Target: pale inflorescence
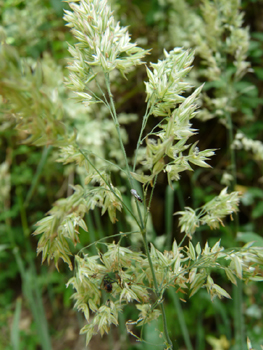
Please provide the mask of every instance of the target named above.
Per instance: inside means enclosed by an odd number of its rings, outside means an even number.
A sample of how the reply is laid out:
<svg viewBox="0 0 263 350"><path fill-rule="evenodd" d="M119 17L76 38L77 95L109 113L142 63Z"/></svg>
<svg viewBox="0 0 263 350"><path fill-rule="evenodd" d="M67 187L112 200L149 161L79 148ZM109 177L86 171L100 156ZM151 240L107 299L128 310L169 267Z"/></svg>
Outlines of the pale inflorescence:
<svg viewBox="0 0 263 350"><path fill-rule="evenodd" d="M254 264L261 264L263 260L263 253L262 248L253 248L250 244L239 250L225 250L218 241L212 248L207 242L202 250L199 243L194 247L190 241L189 247L181 248L174 242L171 251L161 252L151 245L150 255L155 271L159 293L159 299L153 301L150 291L154 291L154 285L148 259L144 254L122 247L118 244L103 244L108 248L104 254L97 248L98 254L91 256L84 254L76 257L76 275L67 283L75 289L73 296L76 308L84 313L87 323L81 330L81 334L86 334L87 345L92 336L99 331L101 335L109 331L111 324L118 325L118 315L128 303L136 303L136 308L141 311L136 321L126 321L127 332L131 332L129 326L135 325L142 326L160 316L159 304L163 302L164 293L167 288L172 287L179 291L190 289L190 297L202 288L206 288L212 300L216 297L221 297L231 298L229 294L221 287L215 283L211 276L212 269L222 269L230 281L235 284L238 277L247 280L260 280L259 276L254 276L255 272ZM103 293L107 294L107 301L102 297Z"/></svg>
<svg viewBox="0 0 263 350"><path fill-rule="evenodd" d="M84 0L74 2L68 1L72 11L65 11L64 21L67 21L72 33L78 42L73 46L69 45L69 51L73 58L72 58L68 67L70 71L68 82L68 86L72 88L77 95L79 100L88 104L99 101L86 89L88 83L95 79L98 72L108 73L117 68L123 74L135 66L144 63L140 60L148 53L144 49L137 47L135 43L131 43L129 34L126 27L121 27L119 23L116 23L109 5L106 0L96 0L92 1Z"/></svg>
<svg viewBox="0 0 263 350"><path fill-rule="evenodd" d="M198 227L206 224L212 229L218 228L221 224L223 225L222 219L226 216L231 214L237 212L240 198L240 193L236 191L229 194L227 192L227 187L221 191L221 193L210 201L200 208L194 210L186 206L185 211L180 211L174 214L182 216L179 219L179 225L181 228L181 232L184 232L190 236L188 237L192 237Z"/></svg>
<svg viewBox="0 0 263 350"><path fill-rule="evenodd" d="M241 132L238 132L235 137L235 139L232 145L232 148L239 150L242 149L252 152L253 156L256 159L254 160L262 161L263 159L263 144L262 142L258 140L254 140L247 137Z"/></svg>
<svg viewBox="0 0 263 350"><path fill-rule="evenodd" d="M83 151L77 144L73 142L63 149L59 161L66 163L75 163L82 168L84 176L83 186L74 185L74 193L67 198L57 201L47 217L38 222L35 234L42 234L37 251L43 253L43 260L55 259L56 267L60 257L73 269L70 258L71 254L67 240L78 243L79 228L88 231L83 217L98 206L103 214L107 211L113 224L117 221L117 212L124 208L136 226L135 232L120 233L115 235L121 238L119 243L102 243L106 238L90 243L96 245L97 254L92 256L86 253L75 255L75 275L69 282L75 290L74 296L75 306L84 313L87 323L82 329L88 343L93 335L99 332L103 335L109 331L111 324L118 325L118 315L128 303L135 303L140 313L136 321L127 322L127 326L134 324L141 326L161 315L165 318L163 303L165 290L170 287L181 291L189 289L192 297L200 288L206 288L211 297L231 297L226 291L215 283L211 276L211 268L224 270L228 279L235 284L237 278L252 279L257 277L253 265L262 263L262 250L246 246L240 250L225 251L220 245L220 241L210 248L207 242L203 250L198 242L195 248L192 243L184 247L179 246L174 242L170 251L160 252L152 243L149 250L147 240L147 223L148 217L147 196L141 197L133 187L133 179L130 179L129 195L135 197L130 208L118 187L113 185L107 166L98 163L98 167L92 161L93 153L89 150ZM147 174L142 173L142 168L132 173L133 177L142 183L146 194L149 184L153 187L159 173L166 172L170 186L180 179L180 173L186 170L193 170L190 164L206 168L211 167L206 163L214 153L213 149L199 150L196 142L192 144L187 141L197 132L190 121L197 115L198 101L202 86L190 93L192 86L185 79L191 68L195 53L176 48L168 52L164 50L164 58L147 68L148 82L145 81L147 110L143 120L143 131L149 115L162 118L155 128L143 140L141 132L136 153L145 139L145 145L140 160ZM140 63L147 52L131 43L127 28L122 28L115 20L106 0L79 0L68 3L72 11L66 11L64 18L78 42L69 48L72 58L68 66L70 73L67 84L77 95L79 100L88 106L92 103L102 102L109 110L119 135L118 119L110 87L110 74L116 69L123 74ZM176 214L181 214L179 221L182 232L191 237L200 225L208 224L212 228L218 228L224 217L238 211L239 192L227 193L226 187L220 194L202 207L196 210L188 208ZM122 237L140 232L143 240L146 254L135 252L132 249L121 247ZM221 58L211 55L208 64L215 75L219 72L215 69ZM209 13L209 3L204 1L204 12ZM217 49L217 42L207 38L211 45ZM228 46L235 53L234 43L229 41ZM130 175L128 161L124 152L127 169L126 173ZM104 291L111 294L105 303ZM99 244L104 244L106 252L98 248ZM140 211L141 201L145 204L144 211ZM216 18L209 18L208 28ZM101 83L103 77L108 95L104 93L105 86ZM118 140L124 149L121 135ZM119 170L124 171L119 165L115 164ZM94 90L95 82L98 89ZM166 342L170 339L166 336Z"/></svg>

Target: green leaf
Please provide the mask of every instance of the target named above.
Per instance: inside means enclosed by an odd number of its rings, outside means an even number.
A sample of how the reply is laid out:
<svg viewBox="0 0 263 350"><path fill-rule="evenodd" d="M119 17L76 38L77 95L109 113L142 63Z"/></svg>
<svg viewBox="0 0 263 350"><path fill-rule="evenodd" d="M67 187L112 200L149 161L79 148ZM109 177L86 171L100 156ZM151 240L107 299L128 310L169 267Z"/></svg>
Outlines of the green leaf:
<svg viewBox="0 0 263 350"><path fill-rule="evenodd" d="M252 218L254 218L255 219L260 217L263 216L263 201L262 201L258 203L255 207L252 212Z"/></svg>
<svg viewBox="0 0 263 350"><path fill-rule="evenodd" d="M263 80L263 68L258 67L254 67L256 68L253 68L256 75L258 79Z"/></svg>
<svg viewBox="0 0 263 350"><path fill-rule="evenodd" d="M22 299L19 297L16 301L15 314L14 312L13 322L11 328L11 340L12 348L15 350L19 350L20 346L18 345L21 344L20 335L19 322L21 315L22 303Z"/></svg>
<svg viewBox="0 0 263 350"><path fill-rule="evenodd" d="M253 232L246 232L248 233L239 232L237 235L237 241L246 242L244 243L254 242L254 246L263 247L263 237Z"/></svg>

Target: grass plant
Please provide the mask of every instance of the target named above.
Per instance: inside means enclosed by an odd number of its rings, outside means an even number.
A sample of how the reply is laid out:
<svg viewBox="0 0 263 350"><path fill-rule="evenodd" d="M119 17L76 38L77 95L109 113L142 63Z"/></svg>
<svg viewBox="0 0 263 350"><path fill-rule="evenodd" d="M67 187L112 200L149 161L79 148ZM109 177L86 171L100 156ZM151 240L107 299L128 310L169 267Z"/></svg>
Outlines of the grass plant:
<svg viewBox="0 0 263 350"><path fill-rule="evenodd" d="M247 28L243 28L243 18L238 1L202 1L201 17L185 2L171 3L171 23L176 24L174 7L179 6L183 18L192 23L184 30L177 28L179 44L169 50L165 49L156 63L149 62L150 50L142 48L132 42L128 29L117 22L108 0L70 0L63 18L73 37L69 37L67 65L66 71L47 53L38 62L26 57L27 50L36 53L37 33L47 14L52 17L52 11L43 8L38 25L27 33L28 46L21 43L18 34L9 23L1 34L0 67L1 109L5 123L3 130L11 130L6 142L11 144L15 126L23 143L43 148L33 177L27 176L27 194L19 182L15 185L16 196L14 209L10 208L11 179L9 170L15 155L7 156L0 166L1 195L0 204L3 211L4 230L8 233L8 244L2 246L3 250L12 248L22 280L23 294L33 316L42 349L49 350L52 346L41 295L41 286L32 255L34 251L28 240L34 221L27 216L35 196L41 196L41 180L52 176L56 163L68 178L52 207L43 218L43 213L37 215L34 236L40 235L36 252L42 255L42 263L54 264L57 270L64 270L66 264L73 275L66 284L74 289L73 299L75 308L83 313L85 322L80 331L85 337L87 346L97 334L109 333L114 326L126 333L122 345L127 347L128 334L134 337L144 349L152 348L151 338L157 347L171 350L179 347L175 334L181 333L186 350L204 349L206 340L214 349L230 348L231 332L215 337L205 336L200 307L195 342L186 311L181 302L186 302L188 294L193 300L199 296L212 299L214 309L221 309L218 299L234 299L234 343L230 349L252 349L250 341L245 341L245 325L242 311L244 283L262 281L263 247L247 239L242 247L234 243L239 229L238 212L242 194L237 184L238 170L236 150L246 149L258 162L262 161L262 142L249 139L241 130L243 125L236 122L240 97L250 93L250 86L242 87L241 78L250 71L247 55L249 39ZM215 184L217 194L212 196L203 190L202 195L206 200L199 201L193 210L183 194L183 180L186 173L192 173L192 185L199 174L214 172L209 162L218 152L217 146L206 148L194 121L208 121L216 117L225 128L228 136L227 167L215 166L219 171ZM129 80L137 70L143 71L144 67L145 111L140 115L119 112L118 86ZM156 236L152 225L159 179L166 182L163 235ZM21 300L17 299L11 334L11 342L14 349L19 349L20 337L18 326L21 315ZM18 246L18 239L12 230L12 209L20 216L21 235L26 242L22 252ZM220 229L229 234L229 242L224 246L219 237L212 242L201 232ZM220 310L225 329L229 326L226 312ZM195 55L200 58L203 69L195 69ZM127 146L129 137L137 140L132 151ZM29 11L28 6L37 9L41 5L36 1L21 10ZM19 51L10 40L11 32L13 42L20 42ZM140 129L131 127L136 119L140 124ZM180 210L174 209L176 197L180 205ZM232 291L223 280L235 286ZM114 334L110 334L110 343L114 343ZM134 95L128 91L125 100ZM3 21L8 23L7 10ZM170 315L176 311L176 321ZM179 329L172 329L175 321ZM178 228L173 224L178 217Z"/></svg>

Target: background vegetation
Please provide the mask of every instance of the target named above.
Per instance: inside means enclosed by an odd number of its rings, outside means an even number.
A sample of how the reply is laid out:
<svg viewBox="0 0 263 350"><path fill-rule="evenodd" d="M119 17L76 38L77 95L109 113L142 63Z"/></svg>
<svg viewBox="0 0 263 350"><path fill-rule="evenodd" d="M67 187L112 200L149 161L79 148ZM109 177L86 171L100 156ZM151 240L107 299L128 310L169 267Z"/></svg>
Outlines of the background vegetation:
<svg viewBox="0 0 263 350"><path fill-rule="evenodd" d="M68 74L68 43L73 45L74 40L63 20L63 8L68 10L68 5L58 0L0 1L0 41L8 45L0 53L1 152L0 157L0 265L0 349L85 349L85 338L78 333L84 322L82 315L73 309L72 289L64 287L73 273L60 261L58 273L53 262L41 264L41 256L36 257L37 237L32 236L36 222L42 219L55 201L73 194L70 185L81 183L81 175L71 163L65 166L58 162L58 139L68 130L78 130L79 142L103 157L110 156L122 163L113 122L99 109L91 111L74 101L64 81ZM252 241L262 248L263 206L263 157L262 82L263 78L262 53L263 49L262 2L256 1L230 2L233 6L224 11L228 1L210 1L210 8L200 1L174 1L170 0L132 1L111 1L116 16L123 26L128 25L133 40L146 49L152 48L150 61L155 63L163 54L163 49L169 50L176 46L195 49L194 67L189 78L193 85L205 84L200 104L201 112L192 125L199 130L199 149L218 149L209 163L213 169L196 168L194 172L184 172L172 191L167 184L166 176L159 176L152 204L151 240L162 249L168 247L175 238L178 242L183 238L178 227L178 215L170 219L172 213L183 210L185 206L200 207L217 195L226 185L243 193L238 215L239 221L226 221L225 226L212 231L206 227L200 227L193 239L194 246L198 241L203 247L207 240L211 247L220 237L223 247L234 247ZM262 305L262 285L258 283L233 287L218 271L214 277L234 299L216 299L212 302L203 288L192 298L185 296L187 303L183 303L172 293L167 295L165 305L171 338L176 339L179 349L214 350L236 349L235 336L238 329L250 338L255 350L263 344ZM117 75L113 91L118 113L122 115L122 133L128 155L132 154L137 142L145 107L145 68L141 66L129 73L127 82ZM127 308L118 328L113 328L109 335L101 340L100 336L93 337L89 349L151 349L152 345L135 343L126 333L124 321L133 317L133 308ZM119 216L116 229L97 209L86 218L90 234L82 234L76 251L105 236L129 229L128 222ZM158 325L153 323L144 329L144 338L154 344ZM19 112L28 115L26 122L18 122ZM115 183L123 185L122 179L113 174ZM236 24L235 38L229 34ZM45 123L37 116L45 112ZM232 53L240 48L237 57ZM148 133L154 124L146 127ZM236 173L236 184L232 178ZM239 14L244 13L243 21Z"/></svg>

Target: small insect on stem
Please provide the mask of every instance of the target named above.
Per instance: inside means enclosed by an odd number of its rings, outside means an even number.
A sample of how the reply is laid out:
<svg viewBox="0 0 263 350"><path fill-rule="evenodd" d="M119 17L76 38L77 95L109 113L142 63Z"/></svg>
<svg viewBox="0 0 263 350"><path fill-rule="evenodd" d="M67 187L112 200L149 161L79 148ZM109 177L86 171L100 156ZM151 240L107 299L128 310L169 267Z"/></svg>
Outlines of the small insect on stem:
<svg viewBox="0 0 263 350"><path fill-rule="evenodd" d="M139 195L138 194L136 190L135 189L131 189L131 193L136 199L142 203L143 201Z"/></svg>
<svg viewBox="0 0 263 350"><path fill-rule="evenodd" d="M112 287L112 282L113 282L109 277L107 274L106 277L105 275L102 281L103 287L107 293L111 293L112 291L113 285Z"/></svg>

